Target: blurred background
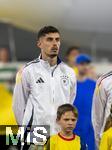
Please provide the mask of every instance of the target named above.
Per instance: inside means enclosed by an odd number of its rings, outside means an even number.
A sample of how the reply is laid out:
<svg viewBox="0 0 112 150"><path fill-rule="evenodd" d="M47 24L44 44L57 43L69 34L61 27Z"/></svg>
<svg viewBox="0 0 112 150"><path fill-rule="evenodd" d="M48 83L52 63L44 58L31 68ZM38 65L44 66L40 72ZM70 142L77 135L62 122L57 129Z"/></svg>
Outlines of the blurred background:
<svg viewBox="0 0 112 150"><path fill-rule="evenodd" d="M112 4L112 0L50 0L0 0L0 113L0 124L16 124L16 122L11 108L12 102L12 92L14 87L16 71L27 62L38 57L40 50L36 46L36 34L40 28L46 25L50 25L54 26L58 28L62 36L61 41L61 45L60 58L66 62L66 54L67 50L71 47L75 47L79 53L84 53L90 55L93 61L93 67L91 73L95 75L95 79L105 72L111 71L112 67L112 14L112 10L111 8ZM75 59L75 53L74 55L74 61Z"/></svg>

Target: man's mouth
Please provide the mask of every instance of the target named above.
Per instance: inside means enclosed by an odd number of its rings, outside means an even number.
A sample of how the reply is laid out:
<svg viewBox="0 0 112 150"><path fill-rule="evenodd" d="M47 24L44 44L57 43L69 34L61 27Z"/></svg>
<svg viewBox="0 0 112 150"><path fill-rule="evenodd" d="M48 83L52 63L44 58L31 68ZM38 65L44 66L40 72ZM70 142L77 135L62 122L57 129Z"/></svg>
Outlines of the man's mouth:
<svg viewBox="0 0 112 150"><path fill-rule="evenodd" d="M59 49L56 47L51 49L53 51L57 51Z"/></svg>

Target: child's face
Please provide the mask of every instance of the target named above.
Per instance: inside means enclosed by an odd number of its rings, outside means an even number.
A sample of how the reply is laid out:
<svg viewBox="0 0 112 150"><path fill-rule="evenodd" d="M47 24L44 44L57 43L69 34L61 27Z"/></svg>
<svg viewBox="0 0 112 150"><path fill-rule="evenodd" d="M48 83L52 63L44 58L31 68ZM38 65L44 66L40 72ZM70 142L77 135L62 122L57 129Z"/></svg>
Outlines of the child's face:
<svg viewBox="0 0 112 150"><path fill-rule="evenodd" d="M62 131L66 132L70 133L68 132L73 132L73 128L74 129L76 125L77 119L72 111L67 111L69 112L65 112L61 117L60 120L57 121L57 122L60 126Z"/></svg>

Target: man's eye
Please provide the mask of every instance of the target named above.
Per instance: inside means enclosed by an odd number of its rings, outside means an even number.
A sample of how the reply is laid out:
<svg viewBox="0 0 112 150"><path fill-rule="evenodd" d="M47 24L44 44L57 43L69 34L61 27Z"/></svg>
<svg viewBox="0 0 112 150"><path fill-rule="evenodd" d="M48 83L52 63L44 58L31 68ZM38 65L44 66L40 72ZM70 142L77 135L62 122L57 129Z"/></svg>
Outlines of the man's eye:
<svg viewBox="0 0 112 150"><path fill-rule="evenodd" d="M54 39L50 38L47 38L47 41L52 41Z"/></svg>
<svg viewBox="0 0 112 150"><path fill-rule="evenodd" d="M59 41L61 40L58 38L56 38L57 43Z"/></svg>

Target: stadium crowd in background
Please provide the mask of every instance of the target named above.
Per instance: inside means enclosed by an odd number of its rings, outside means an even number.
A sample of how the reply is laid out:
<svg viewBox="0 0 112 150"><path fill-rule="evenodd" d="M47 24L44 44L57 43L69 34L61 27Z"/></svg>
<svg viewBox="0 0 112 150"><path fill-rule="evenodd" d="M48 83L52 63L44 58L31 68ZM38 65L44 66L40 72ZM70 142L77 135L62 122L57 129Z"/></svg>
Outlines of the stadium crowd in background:
<svg viewBox="0 0 112 150"><path fill-rule="evenodd" d="M73 68L74 71L77 76L78 72L77 68L75 64L75 59L81 52L80 53L80 48L76 46L71 46L71 48L70 46L66 52L65 58L65 62L72 68Z"/></svg>
<svg viewBox="0 0 112 150"><path fill-rule="evenodd" d="M4 46L0 46L0 63L6 63L10 61L10 57L9 50L8 48Z"/></svg>

